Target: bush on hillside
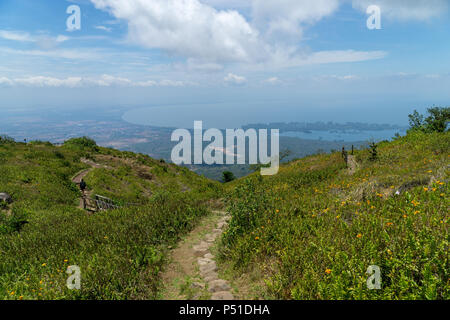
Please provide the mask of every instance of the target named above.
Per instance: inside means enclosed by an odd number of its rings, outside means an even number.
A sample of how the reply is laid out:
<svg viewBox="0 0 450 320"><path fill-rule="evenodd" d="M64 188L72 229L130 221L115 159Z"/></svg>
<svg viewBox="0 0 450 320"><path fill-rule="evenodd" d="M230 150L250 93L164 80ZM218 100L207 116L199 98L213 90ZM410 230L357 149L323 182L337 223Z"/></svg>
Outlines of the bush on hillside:
<svg viewBox="0 0 450 320"><path fill-rule="evenodd" d="M3 144L11 143L15 142L14 139L8 136L4 135L0 135L0 145Z"/></svg>
<svg viewBox="0 0 450 320"><path fill-rule="evenodd" d="M448 131L448 125L450 121L450 107L432 107L427 110L428 116L426 117L415 110L413 113L409 115L410 131L436 132L443 132Z"/></svg>
<svg viewBox="0 0 450 320"><path fill-rule="evenodd" d="M85 137L76 138L68 139L70 140L65 141L64 145L67 146L74 146L83 149L91 149L97 151L98 149L97 143L92 139L88 137L84 136Z"/></svg>
<svg viewBox="0 0 450 320"><path fill-rule="evenodd" d="M223 177L222 179L224 183L227 183L232 181L236 179L233 173L229 171L224 171L223 173Z"/></svg>

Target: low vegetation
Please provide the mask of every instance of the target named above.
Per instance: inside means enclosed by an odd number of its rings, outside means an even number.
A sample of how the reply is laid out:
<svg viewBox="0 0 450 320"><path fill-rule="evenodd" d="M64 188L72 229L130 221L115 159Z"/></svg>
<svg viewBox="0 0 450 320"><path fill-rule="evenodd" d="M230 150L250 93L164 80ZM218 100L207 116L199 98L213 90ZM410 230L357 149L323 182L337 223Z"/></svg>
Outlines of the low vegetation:
<svg viewBox="0 0 450 320"><path fill-rule="evenodd" d="M257 294L263 298L286 299L450 299L448 250L449 246L449 168L450 134L447 130L422 130L411 130L407 136L377 144L375 148L355 150L358 169L351 174L339 152L308 157L282 166L277 176L263 177L255 174L228 184L228 209L232 216L230 227L222 242L220 256L223 263L231 264L232 277L239 277L243 272L261 275L253 282L263 282L265 289ZM369 275L365 273L371 264L381 267L381 290L368 290L366 282Z"/></svg>
<svg viewBox="0 0 450 320"><path fill-rule="evenodd" d="M58 147L46 142L17 143L5 136L0 137L0 191L11 195L13 203L0 202L0 299L156 299L160 297L160 272L166 263L168 250L206 214L215 200L224 197L232 218L219 246L217 259L230 268L227 274L232 278L252 273L245 285L259 284L255 297L278 299L450 299L448 250L450 134L448 130L448 108L431 108L427 117L416 113L410 116L411 128L406 136L370 145L344 157L341 152L321 153L284 164L276 176L263 177L257 172L236 181L232 172L224 172L225 185L211 181L188 170L144 155L103 148L87 137L72 139ZM88 196L100 195L112 199L121 208L91 214L80 208L81 191L71 180L81 172L87 185ZM68 290L66 268L77 265L81 271L81 290ZM375 265L381 268L381 290L367 290L368 267Z"/></svg>
<svg viewBox="0 0 450 320"><path fill-rule="evenodd" d="M157 299L160 285L159 274L166 258L167 248L176 243L181 235L194 227L198 219L206 214L208 201L218 196L221 186L185 169L159 162L146 156L98 147L92 140L85 138L70 140L60 148L43 142L18 143L2 138L0 145L0 191L9 193L13 199L13 204L3 204L0 208L0 299ZM77 172L91 167L81 159L86 159L99 165L91 170L85 179L91 192L107 196L123 205L122 209L100 212L90 215L78 207L81 194L71 179ZM65 273L69 265L80 266L82 279L81 290L67 290L66 281L69 275Z"/></svg>

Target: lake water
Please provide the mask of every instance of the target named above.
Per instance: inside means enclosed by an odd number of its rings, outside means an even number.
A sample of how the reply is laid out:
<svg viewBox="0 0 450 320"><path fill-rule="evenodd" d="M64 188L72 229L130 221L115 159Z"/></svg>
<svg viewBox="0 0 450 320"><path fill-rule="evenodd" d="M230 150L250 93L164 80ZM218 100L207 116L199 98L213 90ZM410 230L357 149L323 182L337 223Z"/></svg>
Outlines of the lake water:
<svg viewBox="0 0 450 320"><path fill-rule="evenodd" d="M245 104L237 103L221 103L207 104L158 106L134 109L127 112L123 115L123 120L134 124L173 128L187 128L192 129L194 121L203 121L203 128L217 128L221 129L236 128L253 123L271 123L280 122L329 121L342 122L353 121L370 122L364 119L353 118L356 112L318 108L303 109L293 105L264 102L246 102ZM328 131L312 131L311 133L295 132L282 133L283 136L296 137L304 139L335 141L343 141L347 142L391 139L397 132L403 135L404 133L397 130L366 131L349 130L344 132Z"/></svg>
<svg viewBox="0 0 450 320"><path fill-rule="evenodd" d="M401 135L405 135L407 131L403 130L390 130L370 131L348 130L344 132L338 131L311 131L310 133L302 132L290 132L282 133L281 136L295 137L305 139L315 140L334 141L352 142L357 141L374 141L376 142L384 140L389 140L394 137L397 133Z"/></svg>

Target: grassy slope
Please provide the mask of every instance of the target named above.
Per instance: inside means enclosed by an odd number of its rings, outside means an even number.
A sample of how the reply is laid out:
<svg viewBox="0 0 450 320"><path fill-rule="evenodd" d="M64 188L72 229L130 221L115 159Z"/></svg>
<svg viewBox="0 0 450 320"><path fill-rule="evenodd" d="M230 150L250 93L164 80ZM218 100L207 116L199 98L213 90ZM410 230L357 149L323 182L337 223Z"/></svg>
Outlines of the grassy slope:
<svg viewBox="0 0 450 320"><path fill-rule="evenodd" d="M262 178L256 174L229 184L229 210L233 217L228 233L224 237L221 252L222 261L232 261L233 273L251 272L262 275L258 282L265 281L265 292L261 295L267 298L286 299L450 299L448 248L450 134L432 134L412 133L406 137L380 144L378 149L379 159L373 162L368 160L369 154L367 150L357 151L356 158L361 166L353 176L349 174L339 153L307 157L283 166L277 176ZM382 274L382 290L367 290L367 268L371 265L380 265ZM401 189L401 195L395 195L395 191Z"/></svg>
<svg viewBox="0 0 450 320"><path fill-rule="evenodd" d="M221 186L181 168L156 161L146 156L102 148L81 147L74 144L68 144L60 148L44 143L23 144L19 143L0 144L0 192L9 192L15 201L8 208L0 208L0 299L152 299L158 297L159 279L158 273L164 262L168 245L175 244L181 234L191 229L199 218L208 212L204 202L217 196ZM89 187L93 192L110 197L119 202L135 203L137 206L99 213L90 216L78 208L80 193L71 180L76 173L90 166L81 163L80 158L88 158L105 165L108 169L93 169L86 178ZM82 275L81 291L69 291L65 284L68 276L65 272L68 265L79 265Z"/></svg>

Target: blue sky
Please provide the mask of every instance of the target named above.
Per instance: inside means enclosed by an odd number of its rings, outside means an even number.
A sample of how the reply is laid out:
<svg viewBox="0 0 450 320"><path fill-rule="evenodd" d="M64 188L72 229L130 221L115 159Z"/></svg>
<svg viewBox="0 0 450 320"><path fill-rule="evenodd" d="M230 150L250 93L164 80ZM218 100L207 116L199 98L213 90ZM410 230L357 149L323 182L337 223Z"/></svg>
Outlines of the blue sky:
<svg viewBox="0 0 450 320"><path fill-rule="evenodd" d="M265 101L275 106L298 105L299 116L318 110L316 117L329 114L348 113L353 120L402 122L413 108L421 110L430 105L448 104L450 96L450 25L448 0L159 0L0 0L0 109L53 107L100 106L121 105L129 107L165 104L234 102L243 106L250 101ZM382 30L368 30L366 8L373 3L381 8ZM81 8L81 30L66 31L67 9L72 4Z"/></svg>

